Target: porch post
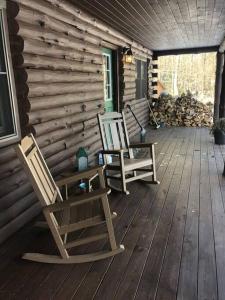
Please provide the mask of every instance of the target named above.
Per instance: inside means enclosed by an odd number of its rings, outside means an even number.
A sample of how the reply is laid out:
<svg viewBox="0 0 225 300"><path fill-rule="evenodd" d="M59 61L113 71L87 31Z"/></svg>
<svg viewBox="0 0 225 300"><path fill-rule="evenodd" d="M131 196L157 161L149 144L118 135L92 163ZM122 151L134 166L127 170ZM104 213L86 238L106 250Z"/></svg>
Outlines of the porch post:
<svg viewBox="0 0 225 300"><path fill-rule="evenodd" d="M224 64L224 53L217 52L217 57L216 72L215 89L215 94L214 111L214 122L219 119L220 111L220 101L222 86L222 79Z"/></svg>
<svg viewBox="0 0 225 300"><path fill-rule="evenodd" d="M219 113L219 117L222 118L220 117L225 117L225 70L224 65L223 65L221 81L221 91L220 96ZM224 52L222 54L224 59Z"/></svg>

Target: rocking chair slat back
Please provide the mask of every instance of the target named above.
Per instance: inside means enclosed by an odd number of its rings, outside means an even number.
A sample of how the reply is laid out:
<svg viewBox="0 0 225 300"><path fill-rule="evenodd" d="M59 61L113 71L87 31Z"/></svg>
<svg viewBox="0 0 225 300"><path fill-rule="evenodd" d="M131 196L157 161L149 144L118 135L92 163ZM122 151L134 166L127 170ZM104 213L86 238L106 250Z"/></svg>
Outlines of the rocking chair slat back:
<svg viewBox="0 0 225 300"><path fill-rule="evenodd" d="M124 113L112 112L108 113L103 114L105 115L99 114L98 113L98 118L100 129L101 136L103 147L104 150L127 149L129 150L129 157L133 159L133 153L131 149L129 149L129 141L128 134L126 126Z"/></svg>
<svg viewBox="0 0 225 300"><path fill-rule="evenodd" d="M59 190L56 185L52 177L46 164L39 148L31 134L21 141L21 145L16 146L16 151L20 159L23 163L25 170L27 174L30 178L34 189L37 195L42 206L44 207L49 205L55 203L56 199L62 201L62 197Z"/></svg>

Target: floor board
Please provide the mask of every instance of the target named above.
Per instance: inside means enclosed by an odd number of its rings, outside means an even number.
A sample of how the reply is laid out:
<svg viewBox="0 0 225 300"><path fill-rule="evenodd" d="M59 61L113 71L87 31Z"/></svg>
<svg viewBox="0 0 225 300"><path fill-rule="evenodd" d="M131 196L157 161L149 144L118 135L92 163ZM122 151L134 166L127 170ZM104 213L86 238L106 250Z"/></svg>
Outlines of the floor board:
<svg viewBox="0 0 225 300"><path fill-rule="evenodd" d="M148 131L147 140L159 142L156 148L157 166L157 174L161 184L153 186L137 182L130 184L131 195L125 196L114 192L110 197L111 208L119 214L114 223L117 241L124 244L126 249L123 253L116 256L99 262L74 265L57 265L39 264L21 260L20 255L26 251L54 252L55 246L47 231L41 230L28 225L0 246L0 300L11 299L30 299L35 300L62 299L87 300L92 299L125 300L135 299L178 300L225 300L225 179L222 175L225 155L225 146L215 146L207 128L163 128L155 131ZM105 241L100 241L83 249L84 251L105 248ZM91 229L93 233L97 229Z"/></svg>

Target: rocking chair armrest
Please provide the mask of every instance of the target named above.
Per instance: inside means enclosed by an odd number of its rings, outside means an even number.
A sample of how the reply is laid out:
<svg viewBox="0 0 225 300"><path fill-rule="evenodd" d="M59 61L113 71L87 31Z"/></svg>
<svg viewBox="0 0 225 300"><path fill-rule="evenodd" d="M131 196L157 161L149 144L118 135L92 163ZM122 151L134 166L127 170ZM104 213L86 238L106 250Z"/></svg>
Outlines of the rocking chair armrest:
<svg viewBox="0 0 225 300"><path fill-rule="evenodd" d="M156 145L159 143L156 142L154 143L146 143L132 144L129 145L129 148L148 148L154 146L152 145Z"/></svg>
<svg viewBox="0 0 225 300"><path fill-rule="evenodd" d="M56 185L59 187L61 187L74 182L78 181L78 180L91 177L99 172L99 171L104 170L105 166L97 166L90 168L87 170L79 172L75 172L74 175L64 178L61 179L56 181Z"/></svg>
<svg viewBox="0 0 225 300"><path fill-rule="evenodd" d="M118 155L125 152L129 152L128 151L127 149L115 149L113 150L103 150L99 151L104 155L105 154L111 154Z"/></svg>
<svg viewBox="0 0 225 300"><path fill-rule="evenodd" d="M58 202L47 206L43 209L51 213L64 210L70 208L74 206L78 206L91 201L96 200L97 200L102 196L110 193L111 190L108 188L104 188L102 189L96 190L92 192L83 194L78 196L70 197L69 200L67 200L63 202Z"/></svg>

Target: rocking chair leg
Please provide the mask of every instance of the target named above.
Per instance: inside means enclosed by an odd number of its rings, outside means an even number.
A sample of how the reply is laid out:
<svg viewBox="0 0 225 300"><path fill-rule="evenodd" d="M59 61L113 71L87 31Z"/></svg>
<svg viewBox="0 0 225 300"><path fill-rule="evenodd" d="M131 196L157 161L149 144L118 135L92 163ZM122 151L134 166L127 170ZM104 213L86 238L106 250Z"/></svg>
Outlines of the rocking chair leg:
<svg viewBox="0 0 225 300"><path fill-rule="evenodd" d="M114 232L110 210L110 209L107 196L104 195L102 198L102 204L106 220L106 222L109 238L110 243L112 251L113 250L117 249L117 247Z"/></svg>
<svg viewBox="0 0 225 300"><path fill-rule="evenodd" d="M126 179L124 167L124 159L123 155L120 155L120 164L121 168L120 173L121 171L121 177L122 181L121 182L122 188L122 192L123 192L127 195L129 195L130 194L128 190L126 188Z"/></svg>
<svg viewBox="0 0 225 300"><path fill-rule="evenodd" d="M153 144L150 148L150 154L152 158L152 163L153 161L152 168L153 173L152 180L152 184L161 184L159 183L161 182L157 181L156 174L155 157L155 153L154 146Z"/></svg>

